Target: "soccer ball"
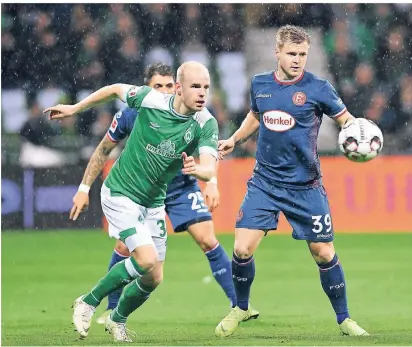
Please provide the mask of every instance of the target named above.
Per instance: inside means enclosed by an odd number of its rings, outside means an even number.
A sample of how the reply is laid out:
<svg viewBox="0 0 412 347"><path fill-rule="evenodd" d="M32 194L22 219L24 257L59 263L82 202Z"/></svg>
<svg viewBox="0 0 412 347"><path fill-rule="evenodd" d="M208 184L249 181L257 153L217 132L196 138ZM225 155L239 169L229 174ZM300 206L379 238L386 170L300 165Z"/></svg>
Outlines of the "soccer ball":
<svg viewBox="0 0 412 347"><path fill-rule="evenodd" d="M346 122L339 134L339 140L338 140L340 149L349 160L356 162L366 162L376 157L383 148L383 136L381 131L377 125L373 122L364 118L357 118L357 119Z"/></svg>

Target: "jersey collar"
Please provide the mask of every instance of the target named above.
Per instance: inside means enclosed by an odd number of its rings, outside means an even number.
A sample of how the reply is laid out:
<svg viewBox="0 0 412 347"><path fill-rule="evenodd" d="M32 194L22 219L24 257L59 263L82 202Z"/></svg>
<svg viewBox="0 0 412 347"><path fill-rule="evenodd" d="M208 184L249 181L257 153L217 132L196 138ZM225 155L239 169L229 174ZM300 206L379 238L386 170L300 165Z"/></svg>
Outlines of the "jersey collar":
<svg viewBox="0 0 412 347"><path fill-rule="evenodd" d="M169 103L169 108L173 115L175 115L177 118L186 120L193 117L196 113L195 113L191 115L184 115L177 112L173 109L173 104L175 96L174 95L170 98Z"/></svg>
<svg viewBox="0 0 412 347"><path fill-rule="evenodd" d="M305 72L305 70L302 71L301 75L300 75L292 80L279 80L277 76L276 75L276 70L273 71L274 80L278 83L282 85L290 85L298 83L303 77Z"/></svg>

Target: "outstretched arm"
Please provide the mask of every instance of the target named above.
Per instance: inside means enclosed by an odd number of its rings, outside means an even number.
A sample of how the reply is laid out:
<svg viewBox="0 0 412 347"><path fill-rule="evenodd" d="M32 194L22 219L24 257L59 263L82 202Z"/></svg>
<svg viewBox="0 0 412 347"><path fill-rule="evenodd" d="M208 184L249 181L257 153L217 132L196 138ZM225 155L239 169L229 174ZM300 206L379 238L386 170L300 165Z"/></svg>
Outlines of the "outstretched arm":
<svg viewBox="0 0 412 347"><path fill-rule="evenodd" d="M86 185L90 187L93 183L102 170L109 156L112 151L119 143L110 141L106 135L99 144L95 150L89 161L87 166L81 183Z"/></svg>
<svg viewBox="0 0 412 347"><path fill-rule="evenodd" d="M73 206L70 212L70 219L76 220L81 212L89 205L89 192L90 188L99 174L102 170L112 150L119 144L110 140L105 136L100 143L96 149L91 157L87 166L80 186L78 191L73 199Z"/></svg>
<svg viewBox="0 0 412 347"><path fill-rule="evenodd" d="M114 84L112 85L106 86L96 91L88 96L84 99L74 105L58 105L50 107L44 110L44 113L50 112L50 118L55 119L68 117L86 110L92 107L101 103L106 103L113 100L117 98L125 102L126 100L126 92L133 86L126 84Z"/></svg>
<svg viewBox="0 0 412 347"><path fill-rule="evenodd" d="M225 155L230 153L233 151L236 144L244 142L252 135L258 130L260 123L259 119L259 115L252 111L250 111L244 120L239 128L229 139L225 140L219 141L219 146L218 150L221 155Z"/></svg>

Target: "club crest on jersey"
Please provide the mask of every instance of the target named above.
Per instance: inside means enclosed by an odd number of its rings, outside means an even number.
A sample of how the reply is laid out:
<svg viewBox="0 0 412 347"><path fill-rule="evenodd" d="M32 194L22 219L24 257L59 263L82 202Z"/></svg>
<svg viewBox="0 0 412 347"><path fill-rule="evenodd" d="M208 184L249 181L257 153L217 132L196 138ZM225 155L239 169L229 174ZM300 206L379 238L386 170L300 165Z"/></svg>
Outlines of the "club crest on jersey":
<svg viewBox="0 0 412 347"><path fill-rule="evenodd" d="M302 106L304 105L306 101L306 97L305 93L301 92L295 92L292 98L293 103L298 106Z"/></svg>
<svg viewBox="0 0 412 347"><path fill-rule="evenodd" d="M148 151L158 155L173 159L179 159L181 158L181 154L176 154L175 151L175 145L172 141L168 140L164 140L166 141L163 141L156 147L150 144L147 144L146 149Z"/></svg>
<svg viewBox="0 0 412 347"><path fill-rule="evenodd" d="M133 87L129 90L128 95L129 97L133 97L137 94L138 90L138 87Z"/></svg>
<svg viewBox="0 0 412 347"><path fill-rule="evenodd" d="M193 137L193 135L190 129L188 129L185 134L184 137L185 142L188 144L192 141Z"/></svg>
<svg viewBox="0 0 412 347"><path fill-rule="evenodd" d="M263 114L262 120L263 119L264 124L269 130L277 132L283 132L289 130L295 126L296 122L294 118L289 114L285 112L281 111L268 111Z"/></svg>

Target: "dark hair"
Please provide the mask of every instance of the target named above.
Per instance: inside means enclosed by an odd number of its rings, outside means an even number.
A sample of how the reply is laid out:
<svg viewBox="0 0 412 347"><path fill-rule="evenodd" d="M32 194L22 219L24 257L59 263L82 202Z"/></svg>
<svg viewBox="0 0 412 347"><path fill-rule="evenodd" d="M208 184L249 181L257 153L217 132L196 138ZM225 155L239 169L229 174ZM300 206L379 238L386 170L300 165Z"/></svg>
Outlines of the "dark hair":
<svg viewBox="0 0 412 347"><path fill-rule="evenodd" d="M171 66L168 65L160 62L157 62L152 64L148 65L144 73L144 85L148 85L153 76L157 75L166 76L174 76L174 74Z"/></svg>

